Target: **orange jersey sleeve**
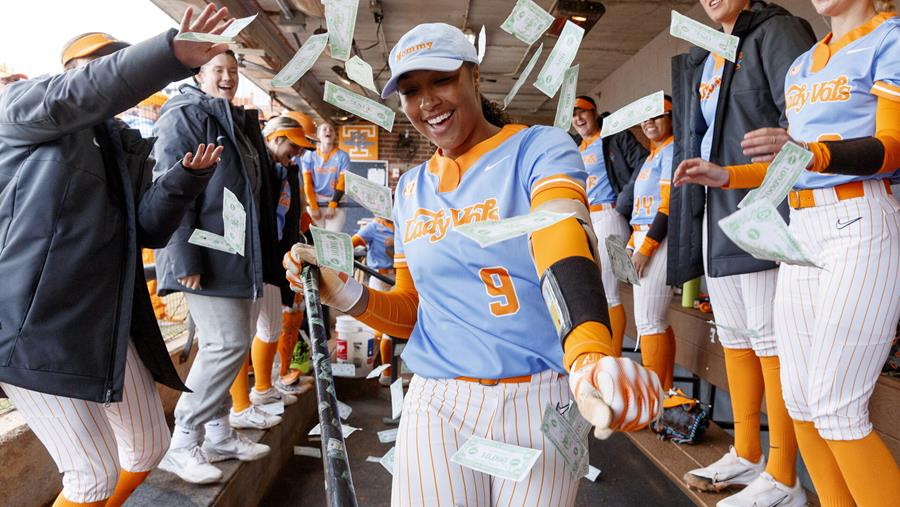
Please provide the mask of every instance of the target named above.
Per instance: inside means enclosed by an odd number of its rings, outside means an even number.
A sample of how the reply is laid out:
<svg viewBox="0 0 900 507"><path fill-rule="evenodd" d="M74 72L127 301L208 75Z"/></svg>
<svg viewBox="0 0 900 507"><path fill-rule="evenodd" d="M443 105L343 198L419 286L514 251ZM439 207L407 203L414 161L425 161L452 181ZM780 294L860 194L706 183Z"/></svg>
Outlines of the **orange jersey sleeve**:
<svg viewBox="0 0 900 507"><path fill-rule="evenodd" d="M384 292L368 288L368 303L363 313L356 317L360 321L373 328L390 336L405 339L409 337L417 320L418 300L418 294L408 267L396 267L395 284L391 291Z"/></svg>

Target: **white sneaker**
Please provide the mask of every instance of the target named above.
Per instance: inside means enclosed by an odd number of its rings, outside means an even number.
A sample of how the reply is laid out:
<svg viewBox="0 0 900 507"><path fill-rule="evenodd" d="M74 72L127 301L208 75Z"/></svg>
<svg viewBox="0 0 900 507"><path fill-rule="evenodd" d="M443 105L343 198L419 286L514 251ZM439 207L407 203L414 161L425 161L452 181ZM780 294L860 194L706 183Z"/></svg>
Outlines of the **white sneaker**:
<svg viewBox="0 0 900 507"><path fill-rule="evenodd" d="M283 402L285 406L293 404L297 402L297 397L291 394L282 393L273 387L271 387L265 391L260 392L253 388L251 388L250 395L250 400L253 405L263 405L271 403Z"/></svg>
<svg viewBox="0 0 900 507"><path fill-rule="evenodd" d="M728 453L714 463L703 468L692 470L684 475L683 479L687 485L702 491L718 492L734 486L745 486L756 480L759 475L765 471L765 459L761 456L759 462L755 463L737 456L735 449L731 447Z"/></svg>
<svg viewBox="0 0 900 507"><path fill-rule="evenodd" d="M273 384L275 389L283 395L289 395L296 396L304 393L312 389L314 383L310 381L305 381L304 378L312 378L308 377L301 377L299 381L290 385L284 383L281 378L276 378Z"/></svg>
<svg viewBox="0 0 900 507"><path fill-rule="evenodd" d="M217 462L232 459L237 459L241 461L252 461L257 460L267 455L270 451L270 447L266 445L253 442L235 431L231 431L230 435L220 442L214 443L207 439L203 444L203 450L206 454L210 462Z"/></svg>
<svg viewBox="0 0 900 507"><path fill-rule="evenodd" d="M199 484L206 484L218 482L223 478L223 472L211 464L208 458L199 445L195 444L189 447L170 448L157 467L162 470L171 473L190 483Z"/></svg>
<svg viewBox="0 0 900 507"><path fill-rule="evenodd" d="M255 405L251 405L250 407L240 412L236 412L232 409L229 414L229 423L232 428L251 429L267 429L276 426L282 422L282 417L268 413Z"/></svg>
<svg viewBox="0 0 900 507"><path fill-rule="evenodd" d="M763 472L742 491L718 502L716 507L804 507L807 503L807 495L798 480L792 488L777 481L768 473Z"/></svg>

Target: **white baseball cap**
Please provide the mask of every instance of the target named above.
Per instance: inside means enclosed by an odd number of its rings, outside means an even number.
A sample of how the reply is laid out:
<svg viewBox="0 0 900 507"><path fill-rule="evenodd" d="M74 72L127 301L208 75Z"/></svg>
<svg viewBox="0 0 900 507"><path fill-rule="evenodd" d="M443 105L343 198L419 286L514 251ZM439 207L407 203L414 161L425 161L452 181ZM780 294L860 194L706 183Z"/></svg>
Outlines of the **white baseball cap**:
<svg viewBox="0 0 900 507"><path fill-rule="evenodd" d="M381 97L386 98L396 91L399 78L407 72L418 70L426 70L450 72L457 70L465 62L478 63L477 52L474 46L458 28L444 23L428 23L419 25L407 32L392 49L389 58L391 78L382 90Z"/></svg>

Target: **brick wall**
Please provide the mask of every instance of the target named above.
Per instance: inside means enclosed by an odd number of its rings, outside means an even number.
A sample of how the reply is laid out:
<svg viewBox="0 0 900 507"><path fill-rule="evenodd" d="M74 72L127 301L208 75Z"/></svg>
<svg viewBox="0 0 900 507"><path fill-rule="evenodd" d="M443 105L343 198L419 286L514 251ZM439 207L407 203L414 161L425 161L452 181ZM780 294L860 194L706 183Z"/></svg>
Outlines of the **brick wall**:
<svg viewBox="0 0 900 507"><path fill-rule="evenodd" d="M427 139L422 136L410 125L401 123L394 125L392 133L381 129L379 133L379 159L388 160L391 169L399 167L402 172L427 160L432 156L436 148ZM412 150L402 147L401 140L407 133L411 142ZM408 155L414 149L412 157Z"/></svg>

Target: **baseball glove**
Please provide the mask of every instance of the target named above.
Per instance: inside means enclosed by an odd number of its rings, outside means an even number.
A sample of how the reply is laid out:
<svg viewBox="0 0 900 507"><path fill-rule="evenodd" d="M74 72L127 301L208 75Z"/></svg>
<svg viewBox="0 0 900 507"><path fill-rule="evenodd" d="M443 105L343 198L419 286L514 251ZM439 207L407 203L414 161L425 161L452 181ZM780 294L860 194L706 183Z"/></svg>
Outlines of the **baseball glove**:
<svg viewBox="0 0 900 507"><path fill-rule="evenodd" d="M686 397L681 390L672 390L664 403L663 417L651 424L651 428L660 440L671 440L680 444L695 444L708 427L710 419L708 407L697 400Z"/></svg>

